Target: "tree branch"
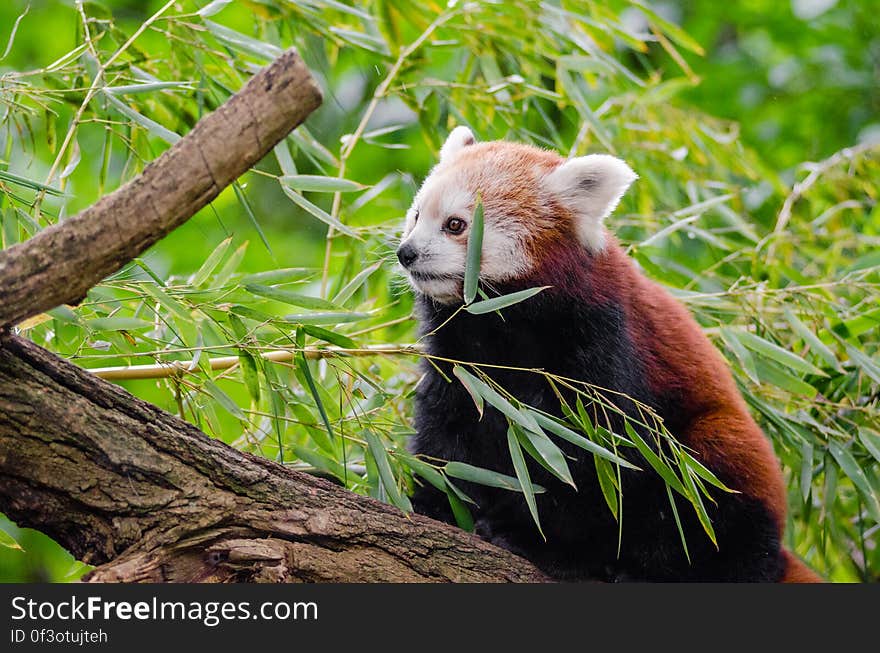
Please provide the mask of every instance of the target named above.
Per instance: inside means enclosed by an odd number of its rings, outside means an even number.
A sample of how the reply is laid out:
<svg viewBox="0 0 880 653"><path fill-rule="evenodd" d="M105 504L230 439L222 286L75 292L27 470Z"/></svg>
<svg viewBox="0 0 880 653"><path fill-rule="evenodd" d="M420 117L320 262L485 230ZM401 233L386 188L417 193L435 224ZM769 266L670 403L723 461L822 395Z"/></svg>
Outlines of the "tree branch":
<svg viewBox="0 0 880 653"><path fill-rule="evenodd" d="M24 339L9 335L0 337L0 507L13 521L45 531L84 562L101 565L88 576L90 581L346 581L465 581L470 582L547 580L532 564L461 530L355 494L329 482L234 449L203 434L193 426L59 358Z"/></svg>
<svg viewBox="0 0 880 653"><path fill-rule="evenodd" d="M0 252L0 330L63 303L76 304L84 298L89 289L120 268L200 210L234 180L254 165L321 103L321 93L299 56L291 49L252 78L238 93L201 121L186 136L144 169L139 176L71 219L45 229L27 241Z"/></svg>

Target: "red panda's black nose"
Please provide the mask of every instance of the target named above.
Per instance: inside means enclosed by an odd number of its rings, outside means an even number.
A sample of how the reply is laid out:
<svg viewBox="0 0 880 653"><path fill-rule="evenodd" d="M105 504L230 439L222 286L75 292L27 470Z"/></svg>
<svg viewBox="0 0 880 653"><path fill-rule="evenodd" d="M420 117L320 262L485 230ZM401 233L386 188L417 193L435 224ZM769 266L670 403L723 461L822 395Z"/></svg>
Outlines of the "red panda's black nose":
<svg viewBox="0 0 880 653"><path fill-rule="evenodd" d="M409 268L415 261L418 257L418 253L415 247L411 244L403 244L397 251L397 256L399 261L404 268Z"/></svg>

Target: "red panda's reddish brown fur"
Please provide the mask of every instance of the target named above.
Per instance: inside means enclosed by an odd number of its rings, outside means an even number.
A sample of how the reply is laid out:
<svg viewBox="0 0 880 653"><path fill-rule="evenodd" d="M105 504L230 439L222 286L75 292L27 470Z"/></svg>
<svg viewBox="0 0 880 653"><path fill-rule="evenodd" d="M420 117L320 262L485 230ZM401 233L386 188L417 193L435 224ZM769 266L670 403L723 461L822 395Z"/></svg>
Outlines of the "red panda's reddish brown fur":
<svg viewBox="0 0 880 653"><path fill-rule="evenodd" d="M493 142L464 147L449 165L483 195L483 202L508 223L529 233L523 245L533 265L529 285L552 285L558 292L588 303L621 305L628 333L634 344L651 391L658 396L681 397L675 406L676 438L695 451L699 460L735 489L766 507L781 541L786 519L786 489L781 469L771 445L751 416L724 360L683 305L640 272L611 235L606 233L604 249L594 252L589 275L599 282L586 283L577 271L582 251L575 244L575 214L552 196L535 192L543 178L564 162L557 153L505 142ZM789 552L784 550L782 582L821 582L820 578Z"/></svg>

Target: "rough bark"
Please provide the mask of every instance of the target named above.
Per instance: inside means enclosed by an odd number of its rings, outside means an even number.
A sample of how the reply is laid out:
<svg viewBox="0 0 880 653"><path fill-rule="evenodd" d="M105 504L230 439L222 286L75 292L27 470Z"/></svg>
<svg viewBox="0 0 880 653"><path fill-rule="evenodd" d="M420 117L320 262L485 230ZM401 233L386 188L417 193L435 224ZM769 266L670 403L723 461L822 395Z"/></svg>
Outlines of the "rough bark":
<svg viewBox="0 0 880 653"><path fill-rule="evenodd" d="M252 78L244 87L218 109L198 122L194 129L150 165L139 176L73 218L41 231L28 241L0 252L0 329L64 303L77 304L95 284L116 271L196 213L239 176L244 173L312 112L321 103L321 93L299 56L291 49Z"/></svg>
<svg viewBox="0 0 880 653"><path fill-rule="evenodd" d="M231 448L203 434L198 429L18 337L0 335L0 508L18 523L45 531L85 562L101 565L87 579L93 581L203 582L208 581L470 581L542 581L546 578L526 561L462 531L352 493L330 483Z"/></svg>

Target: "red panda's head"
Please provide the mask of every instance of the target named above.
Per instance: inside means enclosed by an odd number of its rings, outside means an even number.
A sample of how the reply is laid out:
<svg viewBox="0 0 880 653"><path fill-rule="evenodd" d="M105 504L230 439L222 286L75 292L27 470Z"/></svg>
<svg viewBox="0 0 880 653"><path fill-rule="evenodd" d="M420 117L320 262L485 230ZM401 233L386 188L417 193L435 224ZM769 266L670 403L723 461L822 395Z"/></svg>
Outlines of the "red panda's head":
<svg viewBox="0 0 880 653"><path fill-rule="evenodd" d="M626 163L610 155L596 154L566 160L554 152L526 145L500 141L477 143L469 128L459 126L451 133L440 152L440 160L423 183L407 214L403 240L398 250L398 257L414 288L442 303L460 302L469 231L477 195L481 195L485 217L480 277L486 283L501 283L527 276L545 257L550 256L555 244L577 242L590 253L599 253L605 245L604 219L611 213L628 187L637 177Z"/></svg>

